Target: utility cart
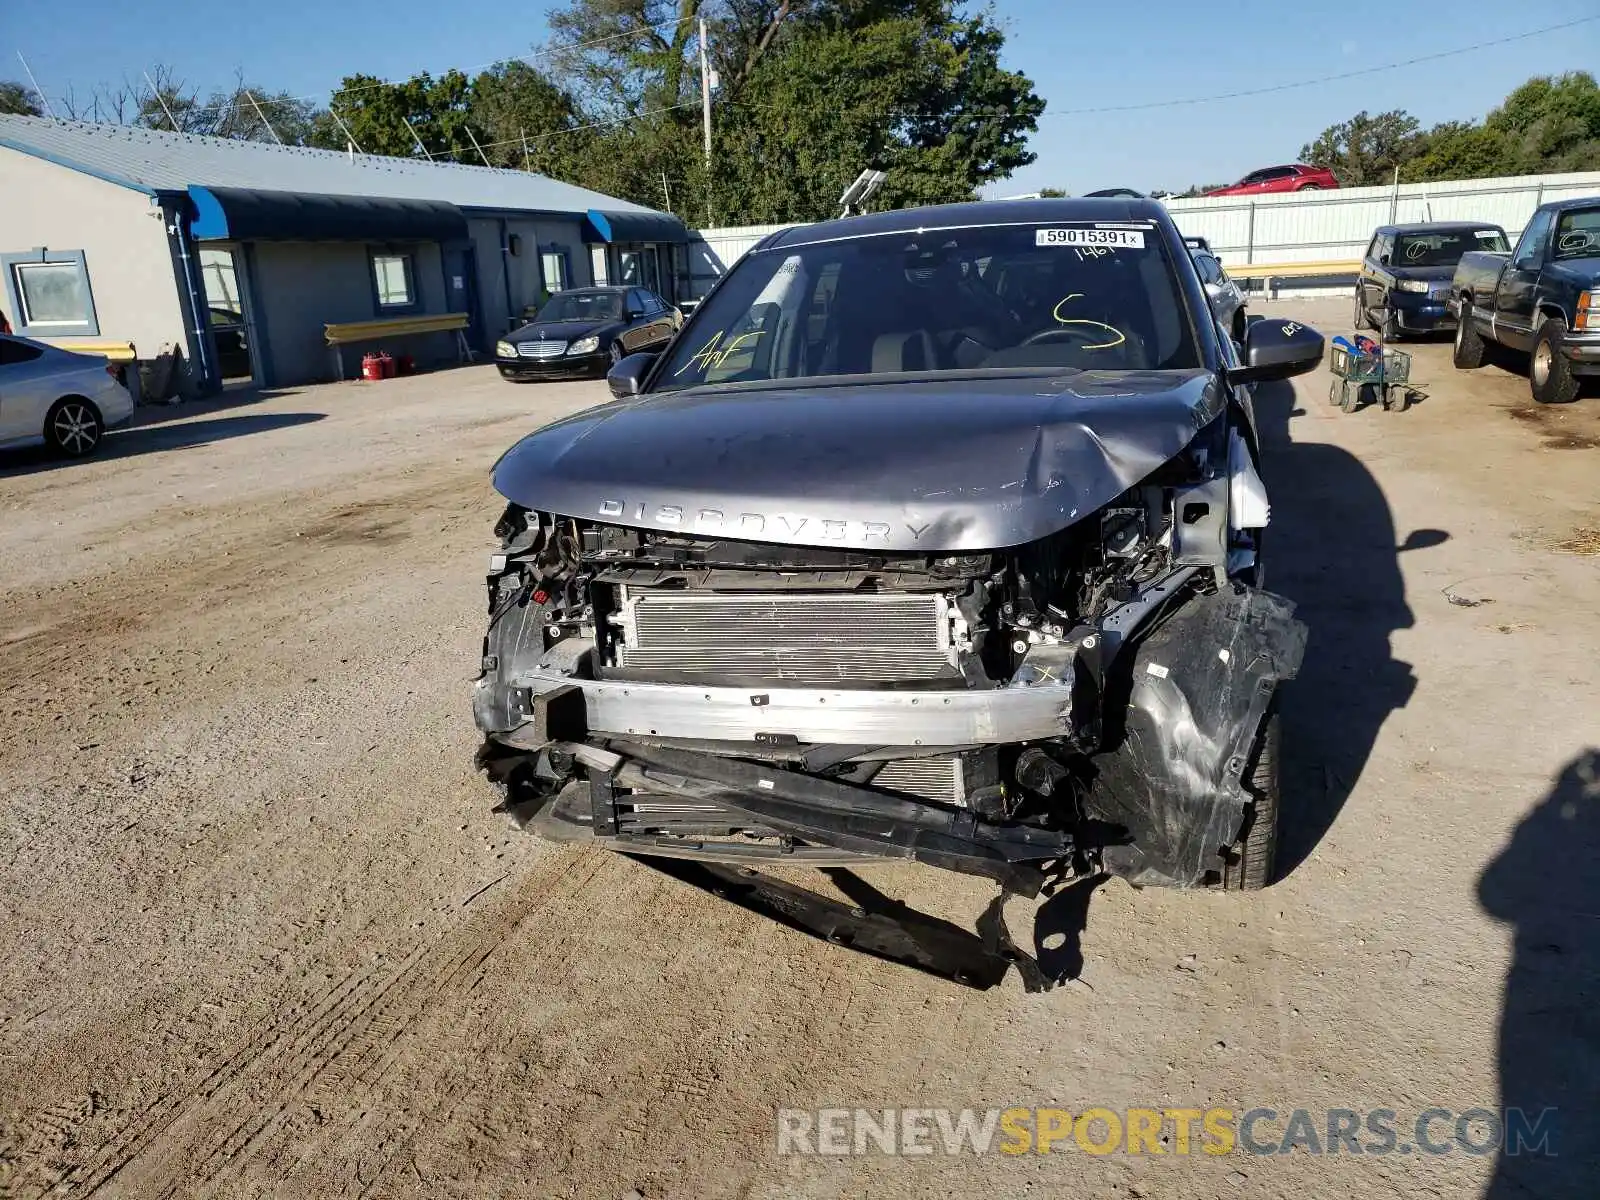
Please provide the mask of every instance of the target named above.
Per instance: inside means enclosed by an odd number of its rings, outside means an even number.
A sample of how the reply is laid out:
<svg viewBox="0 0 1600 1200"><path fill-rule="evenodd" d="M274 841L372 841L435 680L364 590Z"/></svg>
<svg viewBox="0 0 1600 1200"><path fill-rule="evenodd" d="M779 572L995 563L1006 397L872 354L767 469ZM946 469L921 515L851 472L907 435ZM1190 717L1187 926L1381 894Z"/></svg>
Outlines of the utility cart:
<svg viewBox="0 0 1600 1200"><path fill-rule="evenodd" d="M1365 400L1380 401L1387 412L1402 412L1408 407L1412 394L1409 384L1411 357L1407 352L1384 347L1376 353L1363 354L1336 343L1331 347L1330 368L1333 376L1328 399L1346 412L1354 412Z"/></svg>

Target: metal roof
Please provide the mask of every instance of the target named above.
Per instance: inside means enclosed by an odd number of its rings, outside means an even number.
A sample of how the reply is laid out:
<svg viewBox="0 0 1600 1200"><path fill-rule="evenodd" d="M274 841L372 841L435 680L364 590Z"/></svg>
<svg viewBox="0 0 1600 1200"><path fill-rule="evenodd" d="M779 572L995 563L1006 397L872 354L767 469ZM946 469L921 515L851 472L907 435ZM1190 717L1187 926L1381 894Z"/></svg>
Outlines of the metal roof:
<svg viewBox="0 0 1600 1200"><path fill-rule="evenodd" d="M612 213L657 211L530 172L269 144L112 125L0 114L0 145L118 184L149 192L184 192L190 185L390 199L439 201L466 208L583 214L594 208Z"/></svg>

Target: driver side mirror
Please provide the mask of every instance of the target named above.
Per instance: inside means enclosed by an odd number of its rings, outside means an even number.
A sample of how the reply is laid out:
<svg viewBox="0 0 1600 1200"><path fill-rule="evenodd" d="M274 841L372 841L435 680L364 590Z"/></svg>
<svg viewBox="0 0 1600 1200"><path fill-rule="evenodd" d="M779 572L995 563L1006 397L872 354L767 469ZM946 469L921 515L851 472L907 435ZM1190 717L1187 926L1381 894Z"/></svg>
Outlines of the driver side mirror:
<svg viewBox="0 0 1600 1200"><path fill-rule="evenodd" d="M618 399L625 399L641 394L645 379L659 355L655 353L636 353L621 359L607 374L608 387L612 396Z"/></svg>
<svg viewBox="0 0 1600 1200"><path fill-rule="evenodd" d="M1240 384L1285 380L1314 370L1323 359L1325 339L1319 332L1298 322L1264 318L1250 322L1246 331L1242 349L1243 365L1227 371L1229 383Z"/></svg>

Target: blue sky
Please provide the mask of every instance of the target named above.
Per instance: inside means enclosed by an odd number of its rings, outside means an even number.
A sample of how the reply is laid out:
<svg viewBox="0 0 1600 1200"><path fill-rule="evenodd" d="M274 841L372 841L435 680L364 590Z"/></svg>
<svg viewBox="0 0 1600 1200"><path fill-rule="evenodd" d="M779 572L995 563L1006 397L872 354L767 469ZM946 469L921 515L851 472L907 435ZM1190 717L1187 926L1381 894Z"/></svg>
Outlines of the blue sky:
<svg viewBox="0 0 1600 1200"><path fill-rule="evenodd" d="M1291 160L1320 130L1361 110L1406 109L1424 122L1479 116L1529 75L1600 67L1600 21L1506 45L1367 76L1247 98L1128 112L1082 113L1071 110L1194 98L1289 83L1446 51L1571 20L1592 10L1589 0L1453 0L1447 5L1404 0L1342 0L1332 2L1147 0L1139 4L1087 4L1074 0L1004 0L994 8L1008 31L1007 64L1028 74L1050 105L1031 144L1040 160L989 192L1004 195L1053 185L1076 193L1108 186L1167 188L1231 180L1257 166ZM50 96L74 88L80 97L162 61L203 90L230 83L236 66L263 85L324 98L343 74L362 71L386 78L484 65L498 58L528 53L545 34L538 1L522 6L471 0L280 0L235 11L209 0L169 0L155 8L120 0L80 0L69 8L39 0L0 0L0 78L22 78L21 51Z"/></svg>

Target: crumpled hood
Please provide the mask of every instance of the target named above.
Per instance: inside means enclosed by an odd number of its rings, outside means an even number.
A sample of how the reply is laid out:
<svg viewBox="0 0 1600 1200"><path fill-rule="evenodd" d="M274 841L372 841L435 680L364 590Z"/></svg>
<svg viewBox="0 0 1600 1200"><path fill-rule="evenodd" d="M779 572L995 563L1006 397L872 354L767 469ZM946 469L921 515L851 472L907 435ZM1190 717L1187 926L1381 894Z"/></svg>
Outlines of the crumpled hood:
<svg viewBox="0 0 1600 1200"><path fill-rule="evenodd" d="M1090 514L1176 455L1222 410L1223 398L1210 371L1086 373L836 384L795 388L708 388L648 395L591 409L545 427L520 440L494 465L493 484L503 496L528 508L642 528L800 545L934 552L960 552L1013 546L1036 540Z"/></svg>

